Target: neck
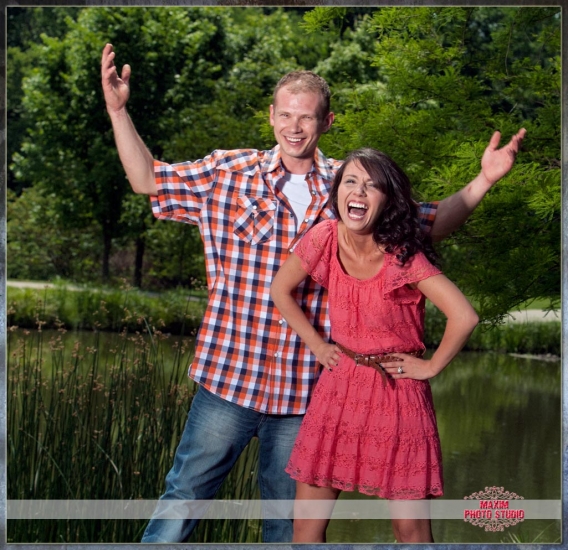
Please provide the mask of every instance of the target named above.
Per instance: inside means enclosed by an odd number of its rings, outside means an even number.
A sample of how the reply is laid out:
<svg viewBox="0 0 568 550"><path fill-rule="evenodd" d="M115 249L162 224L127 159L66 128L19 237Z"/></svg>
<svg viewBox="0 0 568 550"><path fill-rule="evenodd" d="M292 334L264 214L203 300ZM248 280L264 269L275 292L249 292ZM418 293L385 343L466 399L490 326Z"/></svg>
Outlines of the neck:
<svg viewBox="0 0 568 550"><path fill-rule="evenodd" d="M342 221L339 221L339 228L343 243L355 253L358 255L374 254L381 251L380 247L374 241L372 234L358 234L351 231L344 225Z"/></svg>
<svg viewBox="0 0 568 550"><path fill-rule="evenodd" d="M282 159L282 163L286 171L292 174L297 174L301 175L306 174L311 171L312 167L314 163L314 157L302 158L297 158L282 154L281 159Z"/></svg>

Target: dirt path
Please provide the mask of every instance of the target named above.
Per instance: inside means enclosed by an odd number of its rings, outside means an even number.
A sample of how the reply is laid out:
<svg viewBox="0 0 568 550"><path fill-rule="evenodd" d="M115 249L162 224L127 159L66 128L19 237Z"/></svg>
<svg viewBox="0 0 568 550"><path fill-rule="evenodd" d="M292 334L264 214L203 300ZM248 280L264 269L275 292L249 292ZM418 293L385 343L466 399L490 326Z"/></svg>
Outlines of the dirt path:
<svg viewBox="0 0 568 550"><path fill-rule="evenodd" d="M528 322L545 321L543 322L552 321L561 321L561 312L558 310L550 311L535 309L529 309L519 312L510 312L508 320L510 322Z"/></svg>
<svg viewBox="0 0 568 550"><path fill-rule="evenodd" d="M39 282L17 281L7 281L5 286L9 286L21 288L43 289L48 288L53 288L57 285L47 282ZM67 285L66 288L73 290L80 290L80 288L72 285Z"/></svg>

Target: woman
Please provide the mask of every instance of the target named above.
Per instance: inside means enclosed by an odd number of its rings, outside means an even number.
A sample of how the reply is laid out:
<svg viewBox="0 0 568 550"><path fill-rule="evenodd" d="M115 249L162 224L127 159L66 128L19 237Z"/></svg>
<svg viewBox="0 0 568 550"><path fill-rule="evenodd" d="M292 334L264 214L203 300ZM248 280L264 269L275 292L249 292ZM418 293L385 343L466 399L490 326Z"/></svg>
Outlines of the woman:
<svg viewBox="0 0 568 550"><path fill-rule="evenodd" d="M366 148L350 153L335 177L330 197L338 220L321 222L307 233L278 272L272 285L271 297L285 319L305 342L325 369L319 379L286 470L297 482L293 542L324 542L329 516L308 519L314 500L328 501L332 506L342 490L356 491L397 501L418 500L441 496L443 492L441 453L429 380L443 370L463 347L478 322L478 316L461 291L436 268L436 256L428 238L420 229L409 180L392 159L377 150ZM309 276L328 289L332 339L336 343L326 343L310 323L294 299L296 287ZM422 359L425 297L448 317L442 340L430 359ZM397 542L433 542L430 520L393 518L392 524Z"/></svg>

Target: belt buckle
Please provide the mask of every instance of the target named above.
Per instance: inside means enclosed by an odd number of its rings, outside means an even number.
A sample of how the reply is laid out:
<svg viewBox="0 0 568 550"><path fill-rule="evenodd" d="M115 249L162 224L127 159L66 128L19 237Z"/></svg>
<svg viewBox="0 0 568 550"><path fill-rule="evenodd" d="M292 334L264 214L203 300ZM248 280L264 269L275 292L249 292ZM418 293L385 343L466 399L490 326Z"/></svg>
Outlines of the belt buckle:
<svg viewBox="0 0 568 550"><path fill-rule="evenodd" d="M364 354L355 354L354 358L356 366L359 366L359 360L360 358L365 359L363 358L368 357Z"/></svg>

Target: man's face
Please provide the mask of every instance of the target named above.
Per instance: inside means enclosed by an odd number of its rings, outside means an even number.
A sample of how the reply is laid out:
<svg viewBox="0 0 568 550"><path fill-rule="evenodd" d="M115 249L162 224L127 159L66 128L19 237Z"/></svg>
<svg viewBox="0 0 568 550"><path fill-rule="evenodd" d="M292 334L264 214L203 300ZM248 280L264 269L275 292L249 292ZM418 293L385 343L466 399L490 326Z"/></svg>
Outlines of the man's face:
<svg viewBox="0 0 568 550"><path fill-rule="evenodd" d="M275 103L270 106L270 122L274 129L275 138L281 149L282 159L286 167L291 170L295 166L301 165L303 161L313 160L314 155L320 136L329 129L335 117L331 112L323 118L320 112L320 97L317 93L309 92L291 93L287 87L283 87L277 92Z"/></svg>

